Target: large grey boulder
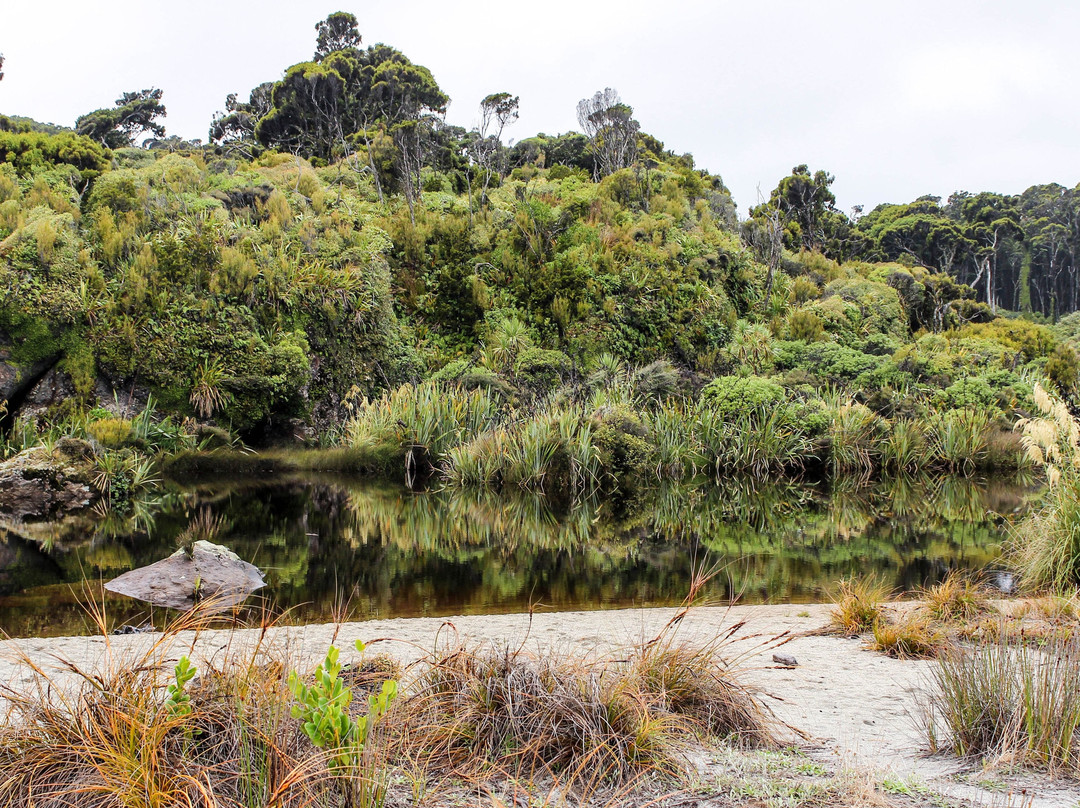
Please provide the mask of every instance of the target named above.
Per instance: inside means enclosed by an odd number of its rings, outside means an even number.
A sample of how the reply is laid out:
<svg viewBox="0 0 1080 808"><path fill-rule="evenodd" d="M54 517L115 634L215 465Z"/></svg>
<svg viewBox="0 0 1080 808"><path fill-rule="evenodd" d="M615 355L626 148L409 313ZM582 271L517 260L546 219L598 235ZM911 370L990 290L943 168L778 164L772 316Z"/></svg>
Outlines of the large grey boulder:
<svg viewBox="0 0 1080 808"><path fill-rule="evenodd" d="M182 549L153 564L122 574L105 585L106 590L167 608L187 611L199 603L205 603L214 609L224 610L239 605L252 593L265 585L261 572L254 566L242 560L228 548L205 541L196 541L190 551Z"/></svg>

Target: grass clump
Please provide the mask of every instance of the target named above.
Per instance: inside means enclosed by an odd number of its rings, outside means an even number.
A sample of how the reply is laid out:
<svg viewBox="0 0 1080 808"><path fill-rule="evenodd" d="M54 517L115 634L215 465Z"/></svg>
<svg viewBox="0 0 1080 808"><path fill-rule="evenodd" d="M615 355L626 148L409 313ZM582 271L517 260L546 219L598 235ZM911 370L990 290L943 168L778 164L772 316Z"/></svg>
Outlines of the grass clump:
<svg viewBox="0 0 1080 808"><path fill-rule="evenodd" d="M307 726L313 715L329 716L322 704L300 721L289 685L291 667L280 652L257 641L242 649L229 646L211 662L190 659L181 648L181 632L199 633L210 625L204 613L192 612L178 619L140 651L121 653L107 644L103 662L90 668L64 662L58 673L47 672L26 655L20 661L32 680L28 688L3 690L9 709L0 731L0 805L149 808L211 805L226 808L249 806L370 805L382 782L372 754L351 739L347 750L317 747L311 735L323 740L330 735ZM339 725L351 730L372 716L352 713L338 716ZM348 753L347 766L341 765L343 751Z"/></svg>
<svg viewBox="0 0 1080 808"><path fill-rule="evenodd" d="M946 636L943 630L932 621L928 615L916 611L895 621L880 619L872 625L873 636L872 649L897 659L926 659L936 657L945 643Z"/></svg>
<svg viewBox="0 0 1080 808"><path fill-rule="evenodd" d="M933 676L935 686L925 726L931 749L996 762L1034 766L1076 775L1080 769L1080 644L1074 639L1052 639L1041 648L1028 647L1003 633L1002 641L970 647L954 646L945 651Z"/></svg>
<svg viewBox="0 0 1080 808"><path fill-rule="evenodd" d="M881 581L871 576L860 580L848 579L839 581L837 593L834 599L834 607L830 615L830 624L836 630L849 635L856 635L871 630L877 622L883 618L883 604L888 599L890 591Z"/></svg>
<svg viewBox="0 0 1080 808"><path fill-rule="evenodd" d="M430 772L481 780L496 772L531 778L542 774L591 782L625 782L647 774L675 775L684 772L689 742L696 734L716 735L750 745L772 744L772 731L768 716L751 691L737 681L714 648L693 648L664 643L644 649L629 660L587 659L569 655L535 655L521 650L458 646L447 649L430 660L402 708L400 744Z"/></svg>
<svg viewBox="0 0 1080 808"><path fill-rule="evenodd" d="M968 573L953 570L939 583L921 590L920 596L926 610L933 619L944 622L957 621L970 621L992 610L989 599L979 582Z"/></svg>

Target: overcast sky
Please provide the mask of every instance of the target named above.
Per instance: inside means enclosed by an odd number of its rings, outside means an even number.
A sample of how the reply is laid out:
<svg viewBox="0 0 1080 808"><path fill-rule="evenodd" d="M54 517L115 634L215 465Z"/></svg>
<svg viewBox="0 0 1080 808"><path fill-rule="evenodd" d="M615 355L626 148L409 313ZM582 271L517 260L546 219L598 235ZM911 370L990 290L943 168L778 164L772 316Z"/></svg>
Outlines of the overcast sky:
<svg viewBox="0 0 1080 808"><path fill-rule="evenodd" d="M264 0L130 0L7 0L0 29L6 76L0 84L0 111L71 126L78 114L113 103L121 92L155 86L164 89L168 133L205 139L210 119L230 91L242 94L313 54L316 22L337 9L356 13L365 43L386 42L429 69L451 100L448 121L471 127L481 97L503 89L520 96L521 119L507 134L517 140L541 131L553 134L576 128L576 101L608 85L619 91L645 129L678 153L693 152L698 165L721 175L732 189L741 214L799 162L830 171L840 207L912 200L925 192L945 196L955 190L1019 192L1031 184L1055 181L1073 187L1080 179L1080 46L1080 4L1063 0L910 0L898 2L819 0L671 0L667 2L551 0L542 3L444 2L426 0L371 3Z"/></svg>

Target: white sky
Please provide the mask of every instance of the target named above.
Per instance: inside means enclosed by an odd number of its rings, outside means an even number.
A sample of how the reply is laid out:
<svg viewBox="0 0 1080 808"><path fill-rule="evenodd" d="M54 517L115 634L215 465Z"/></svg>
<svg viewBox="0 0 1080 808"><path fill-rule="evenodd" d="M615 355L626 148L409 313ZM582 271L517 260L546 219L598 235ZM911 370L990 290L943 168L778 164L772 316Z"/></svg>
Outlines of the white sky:
<svg viewBox="0 0 1080 808"><path fill-rule="evenodd" d="M909 201L926 192L946 196L954 190L1019 192L1031 184L1054 181L1070 186L1080 181L1080 46L1080 3L1064 0L922 0L885 3L875 0L672 0L668 2L551 0L541 3L414 0L361 4L353 0L184 0L77 0L5 0L0 22L0 50L6 57L0 111L71 126L79 114L113 103L122 91L162 87L169 134L205 138L210 119L230 91L242 94L313 54L316 22L337 9L356 13L365 44L384 41L430 69L451 100L449 122L472 126L481 97L503 89L521 97L521 119L506 135L515 139L576 128L575 102L607 86L617 88L645 129L678 153L692 152L700 166L720 174L732 189L741 214L799 162L832 172L839 206Z"/></svg>

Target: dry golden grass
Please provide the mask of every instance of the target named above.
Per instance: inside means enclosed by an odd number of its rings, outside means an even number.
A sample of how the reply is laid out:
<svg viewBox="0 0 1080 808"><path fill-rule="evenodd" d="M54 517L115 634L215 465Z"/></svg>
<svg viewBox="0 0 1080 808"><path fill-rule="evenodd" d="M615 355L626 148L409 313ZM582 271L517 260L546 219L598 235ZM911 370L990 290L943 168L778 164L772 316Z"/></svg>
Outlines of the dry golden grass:
<svg viewBox="0 0 1080 808"><path fill-rule="evenodd" d="M858 580L848 579L841 580L838 585L838 590L834 598L834 607L830 615L830 625L835 630L848 635L856 635L871 630L882 617L882 607L892 593L885 584L872 576Z"/></svg>
<svg viewBox="0 0 1080 808"><path fill-rule="evenodd" d="M177 636L184 631L200 632L207 624L202 613L182 616L138 653L121 654L108 645L100 668L83 669L67 663L59 672L47 671L26 655L20 661L33 677L33 686L23 690L4 689L9 711L0 728L0 806L69 806L153 808L160 806L305 806L324 794L339 790L342 783L315 776L326 768L322 753L308 745L289 711L289 694L284 678L286 664L258 642L242 653L225 654L220 665L206 670L184 690L187 700L181 705L170 699L168 685L175 684L174 661L183 651Z"/></svg>
<svg viewBox="0 0 1080 808"><path fill-rule="evenodd" d="M741 683L722 653L723 641L701 646L677 642L671 629L621 658L528 652L522 647L469 646L458 642L434 651L425 661L407 696L388 717L396 753L416 761L429 774L484 782L493 777L547 778L590 791L600 784L623 784L649 777L679 777L686 772L686 754L704 738L718 738L742 746L765 747L774 745L777 726L752 690Z"/></svg>
<svg viewBox="0 0 1080 808"><path fill-rule="evenodd" d="M945 630L934 622L929 615L916 610L894 621L882 619L875 622L872 629L873 633L872 649L897 659L924 659L936 657L949 640Z"/></svg>
<svg viewBox="0 0 1080 808"><path fill-rule="evenodd" d="M960 621L970 621L994 610L982 585L971 573L953 570L949 572L941 582L921 590L916 596L923 601L924 607L932 618L941 622Z"/></svg>

